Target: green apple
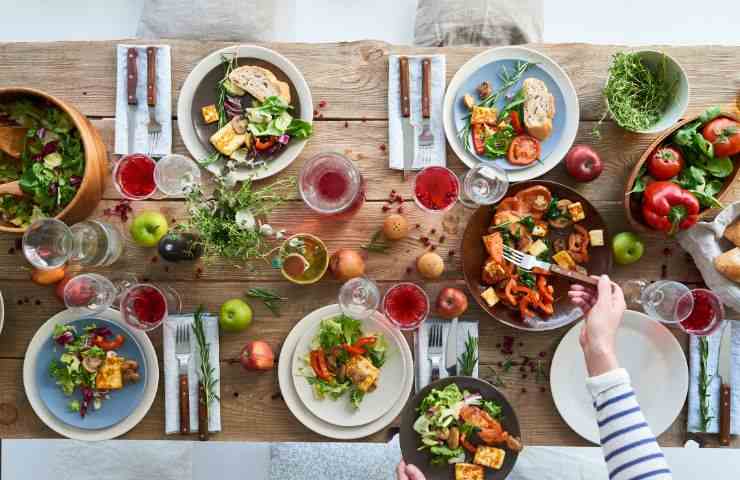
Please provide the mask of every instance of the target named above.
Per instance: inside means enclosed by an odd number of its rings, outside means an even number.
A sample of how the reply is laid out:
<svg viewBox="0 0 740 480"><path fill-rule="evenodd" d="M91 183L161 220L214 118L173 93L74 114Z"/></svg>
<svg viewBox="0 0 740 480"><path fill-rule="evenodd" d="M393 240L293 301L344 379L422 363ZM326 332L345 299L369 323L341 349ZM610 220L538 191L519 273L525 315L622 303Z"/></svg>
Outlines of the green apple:
<svg viewBox="0 0 740 480"><path fill-rule="evenodd" d="M159 241L168 231L168 225L166 217L162 213L153 211L147 211L136 216L130 226L130 233L134 241L138 244L145 247L156 247Z"/></svg>
<svg viewBox="0 0 740 480"><path fill-rule="evenodd" d="M253 317L253 313L251 307L246 302L239 298L234 298L224 303L220 309L219 324L222 330L226 332L240 332L247 328L251 323Z"/></svg>
<svg viewBox="0 0 740 480"><path fill-rule="evenodd" d="M631 264L639 260L642 256L644 252L644 244L638 235L632 232L622 232L613 237L612 244L612 248L615 260L618 264L625 265Z"/></svg>

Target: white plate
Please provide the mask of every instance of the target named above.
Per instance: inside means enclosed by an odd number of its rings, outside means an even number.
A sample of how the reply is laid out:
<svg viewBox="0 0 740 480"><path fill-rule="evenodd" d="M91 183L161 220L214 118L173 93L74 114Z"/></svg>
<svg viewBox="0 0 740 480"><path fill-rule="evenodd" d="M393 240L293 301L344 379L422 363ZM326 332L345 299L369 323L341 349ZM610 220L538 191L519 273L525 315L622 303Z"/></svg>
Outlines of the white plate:
<svg viewBox="0 0 740 480"><path fill-rule="evenodd" d="M627 310L617 335L617 355L619 364L629 372L637 399L649 425L656 437L668 429L681 412L687 396L689 381L686 357L678 341L666 327L644 314ZM587 374L585 362L578 339L584 322L579 322L568 332L560 343L553 357L550 375L551 390L556 407L564 420L575 432L591 442L598 444L600 440L592 399L585 385Z"/></svg>
<svg viewBox="0 0 740 480"><path fill-rule="evenodd" d="M443 121L446 137L455 154L470 168L478 164L480 160L465 149L458 135L455 119L455 101L461 88L471 76L475 75L480 69L491 63L506 60L520 60L534 63L549 76L561 91L565 111L557 111L555 115L565 115L564 125L559 139L545 159L526 168L506 169L510 182L518 182L532 179L543 175L556 166L565 156L575 140L579 124L579 104L575 89L570 79L561 67L550 58L534 50L518 46L508 46L495 48L481 53L472 58L459 69L450 82L445 95L443 109Z"/></svg>
<svg viewBox="0 0 740 480"><path fill-rule="evenodd" d="M333 425L348 427L364 425L381 417L398 401L401 392L397 386L403 385L409 372L406 367L401 351L406 341L402 336L394 335L392 329L387 326L383 317L378 314L361 322L364 333L382 333L388 344L386 362L381 368L380 378L376 390L366 394L359 409L352 407L347 394L335 401L329 398L321 399L316 398L312 387L306 379L306 372L313 374L305 360L311 349L311 342L318 332L320 322L325 318L315 318L299 340L293 356L293 368L294 386L299 397L308 410L322 420Z"/></svg>
<svg viewBox="0 0 740 480"><path fill-rule="evenodd" d="M94 441L108 440L123 435L137 425L146 415L154 401L157 391L159 379L159 366L154 346L145 332L128 327L121 319L120 312L110 309L97 317L121 324L136 339L141 347L147 363L147 372L146 385L142 401L128 417L119 423L108 428L97 430L84 430L70 426L62 422L48 410L39 396L36 381L36 359L38 351L48 339L52 332L55 325L79 319L78 316L67 310L60 312L52 317L40 327L32 339L26 352L23 368L23 379L26 396L34 411L41 420L50 428L61 435L75 440Z"/></svg>
<svg viewBox="0 0 740 480"><path fill-rule="evenodd" d="M262 60L275 66L283 72L290 80L296 90L301 112L300 118L309 123L313 123L313 101L307 82L296 66L285 57L272 50L252 45L239 45L224 48L212 53L199 62L187 77L181 89L177 107L178 123L178 129L185 145L191 156L196 160L205 158L210 153L197 136L192 122L191 109L196 89L206 75L222 63L221 55L225 53L232 53L236 50L238 58L252 58ZM304 148L307 139L299 140L292 139L286 148L282 150L278 156L264 167L255 169L241 168L234 169L233 180L242 181L249 179L258 180L266 178L276 174L290 165L298 156ZM220 172L220 165L216 163L205 167L209 172L216 174Z"/></svg>
<svg viewBox="0 0 740 480"><path fill-rule="evenodd" d="M293 383L292 372L292 359L299 339L303 336L310 325L317 318L324 318L341 313L337 304L321 308L309 314L296 324L286 338L281 349L278 365L278 377L282 396L288 407L295 417L306 427L319 434L331 438L342 440L352 440L369 436L385 428L394 421L404 408L413 387L413 375L408 375L404 384L399 386L401 394L398 400L388 412L378 419L365 425L354 427L340 427L323 421L311 413L303 404L298 396ZM413 359L409 348L406 343L401 350L407 372L413 372ZM394 336L402 336L399 331L395 331Z"/></svg>

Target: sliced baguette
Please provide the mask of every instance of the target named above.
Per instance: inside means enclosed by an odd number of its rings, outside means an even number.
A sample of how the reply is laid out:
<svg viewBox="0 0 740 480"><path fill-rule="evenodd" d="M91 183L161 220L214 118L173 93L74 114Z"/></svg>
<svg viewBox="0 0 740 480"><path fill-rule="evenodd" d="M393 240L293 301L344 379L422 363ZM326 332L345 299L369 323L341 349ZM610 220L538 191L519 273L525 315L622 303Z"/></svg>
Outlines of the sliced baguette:
<svg viewBox="0 0 740 480"><path fill-rule="evenodd" d="M526 78L523 82L522 88L525 96L525 101L523 106L524 120L525 127L530 135L540 140L544 140L549 137L552 131L553 125L552 121L555 115L555 103L553 95L548 91L547 87L543 81L535 78Z"/></svg>
<svg viewBox="0 0 740 480"><path fill-rule="evenodd" d="M229 80L237 86L241 88L261 102L271 96L277 96L281 98L289 104L291 99L290 88L287 83L279 81L272 71L261 67L245 65L234 69L229 75Z"/></svg>

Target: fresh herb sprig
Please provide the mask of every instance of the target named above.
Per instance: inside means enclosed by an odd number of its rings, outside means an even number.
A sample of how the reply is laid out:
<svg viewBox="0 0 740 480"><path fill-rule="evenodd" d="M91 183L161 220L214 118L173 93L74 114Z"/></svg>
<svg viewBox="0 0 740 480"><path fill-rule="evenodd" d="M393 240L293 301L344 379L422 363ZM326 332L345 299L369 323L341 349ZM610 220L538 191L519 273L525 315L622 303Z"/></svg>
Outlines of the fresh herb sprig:
<svg viewBox="0 0 740 480"><path fill-rule="evenodd" d="M261 288L250 288L245 294L248 298L252 298L260 300L270 310L274 316L280 316L279 303L288 299L279 295L269 290Z"/></svg>
<svg viewBox="0 0 740 480"><path fill-rule="evenodd" d="M699 337L699 343L700 363L699 382L698 389L700 400L699 408L700 412L700 426L701 431L706 432L710 421L714 418L712 410L709 404L710 396L709 392L713 377L708 371L708 367L709 345L706 337Z"/></svg>
<svg viewBox="0 0 740 480"><path fill-rule="evenodd" d="M461 375L466 376L473 376L474 370L478 362L479 357L478 354L478 338L473 336L468 331L468 336L465 345L465 350L458 359Z"/></svg>
<svg viewBox="0 0 740 480"><path fill-rule="evenodd" d="M194 320L192 326L192 330L196 340L200 362L200 381L203 386L205 406L206 408L206 421L208 418L211 403L215 400L220 400L217 390L219 381L215 377L215 368L211 365L210 354L210 345L206 339L203 318L204 308L201 304L197 309L194 315Z"/></svg>
<svg viewBox="0 0 740 480"><path fill-rule="evenodd" d="M377 230L373 235L368 243L361 246L361 248L369 252L382 253L386 253L390 246L387 241L383 238L382 234L382 230Z"/></svg>

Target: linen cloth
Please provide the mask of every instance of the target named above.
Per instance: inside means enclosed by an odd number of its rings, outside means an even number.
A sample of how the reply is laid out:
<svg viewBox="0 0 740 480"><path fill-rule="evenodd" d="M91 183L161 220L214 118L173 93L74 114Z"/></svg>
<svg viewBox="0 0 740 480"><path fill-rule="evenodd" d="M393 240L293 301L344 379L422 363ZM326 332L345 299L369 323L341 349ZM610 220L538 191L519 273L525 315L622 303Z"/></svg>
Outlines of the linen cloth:
<svg viewBox="0 0 740 480"><path fill-rule="evenodd" d="M480 45L512 45L537 42L542 42L544 18L544 0L419 0L417 8L414 36L414 45L427 46Z"/></svg>
<svg viewBox="0 0 740 480"><path fill-rule="evenodd" d="M409 55L409 74L410 86L409 90L412 125L419 125L421 120L422 71L421 62L423 58L431 58L430 105L430 127L434 136L433 153L430 165L446 166L446 142L442 118L444 97L446 81L446 59L444 55ZM403 161L404 141L401 124L400 85L399 55L389 55L388 107L389 119L389 140L388 151L390 168L403 170ZM412 164L412 170L418 170L428 165L423 163L417 154ZM418 151L418 144L417 137L421 130L417 127L414 134L414 151Z"/></svg>
<svg viewBox="0 0 740 480"><path fill-rule="evenodd" d="M179 433L180 418L179 401L179 367L175 354L175 336L177 325L182 324L192 325L193 319L193 313L184 315L170 315L164 323L163 340L165 399L165 434L172 434ZM196 340L191 330L190 340L191 350L188 373L190 428L190 432L198 432L198 385L200 366L200 358ZM214 375L217 382L216 393L220 398L219 329L217 317L209 314L204 314L203 320L206 339L210 346L210 362L214 370ZM209 413L209 432L217 432L221 430L221 406L219 400L214 400L210 406Z"/></svg>
<svg viewBox="0 0 740 480"><path fill-rule="evenodd" d="M415 391L418 392L430 383L431 375L431 364L427 356L429 330L431 325L430 319L427 319L418 330L414 332L414 344L416 364L415 381ZM457 351L458 359L465 350L465 344L469 335L475 338L479 338L479 327L478 322L464 319L458 320L457 337ZM443 324L443 348L442 357L440 365L440 378L445 378L449 376L445 367L446 361L446 344L449 332L452 322L448 320L442 320ZM473 376L477 378L479 374L479 366L477 363L474 369Z"/></svg>
<svg viewBox="0 0 740 480"><path fill-rule="evenodd" d="M719 405L720 378L716 375L721 339L724 328L732 328L731 334L732 358L731 379L724 379L725 382L729 382L731 386L731 432L734 436L740 433L740 322L736 320L729 320L724 327L720 328L708 337L709 351L707 362L707 373L712 376L709 392L709 403L712 418L708 424L706 432L711 433L718 433L720 412ZM690 378L688 401L688 432L702 432L701 425L699 386L700 364L699 338L691 335L689 344Z"/></svg>
<svg viewBox="0 0 740 480"><path fill-rule="evenodd" d="M172 145L172 106L171 51L168 45L135 45L119 44L117 48L116 112L114 153L122 155L132 153L150 153L158 157L171 153ZM149 119L149 107L147 103L147 60L146 49L149 46L157 47L156 60L156 102L155 111L156 119L162 127L159 139L151 151L147 126ZM129 124L128 120L129 110L127 98L127 52L129 47L135 47L138 53L137 62L137 94L138 102L135 115L136 121L135 129L134 152L128 152Z"/></svg>

